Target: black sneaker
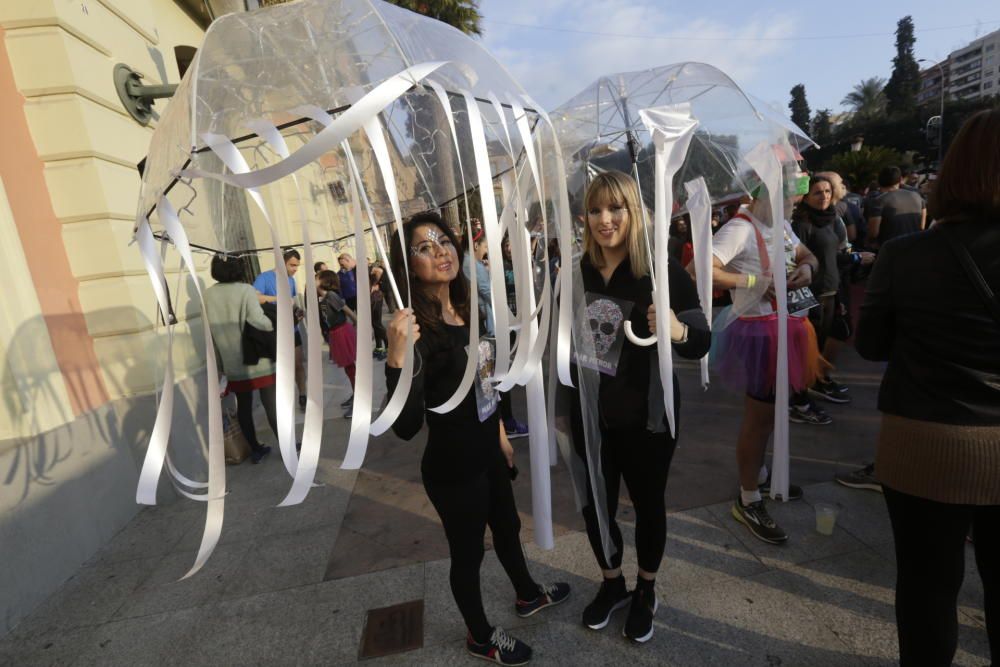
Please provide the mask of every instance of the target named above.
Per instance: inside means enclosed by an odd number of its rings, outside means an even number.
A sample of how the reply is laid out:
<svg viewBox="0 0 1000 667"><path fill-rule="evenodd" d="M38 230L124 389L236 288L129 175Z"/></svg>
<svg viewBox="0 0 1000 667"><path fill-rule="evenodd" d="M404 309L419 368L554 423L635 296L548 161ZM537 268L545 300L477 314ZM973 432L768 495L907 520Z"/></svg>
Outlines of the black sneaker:
<svg viewBox="0 0 1000 667"><path fill-rule="evenodd" d="M257 464L266 456L271 452L272 448L268 446L259 445L251 450L250 459L253 464Z"/></svg>
<svg viewBox="0 0 1000 667"><path fill-rule="evenodd" d="M528 645L509 635L499 625L493 629L489 642L480 645L474 641L470 634L467 638L467 650L472 656L504 665L525 665L531 660L532 650Z"/></svg>
<svg viewBox="0 0 1000 667"><path fill-rule="evenodd" d="M623 575L615 579L604 579L595 598L584 610L582 619L584 625L593 630L600 630L607 626L613 612L628 605L631 600L631 594L627 589Z"/></svg>
<svg viewBox="0 0 1000 667"><path fill-rule="evenodd" d="M540 593L537 597L530 601L517 600L515 604L515 611L519 617L524 618L531 616L544 608L557 605L568 599L570 592L569 584L560 582L552 584L539 586Z"/></svg>
<svg viewBox="0 0 1000 667"><path fill-rule="evenodd" d="M623 629L623 636L639 643L644 643L653 637L653 619L658 608L658 602L656 598L654 588L650 586L646 588L637 588L632 592L631 604L626 623Z"/></svg>
<svg viewBox="0 0 1000 667"><path fill-rule="evenodd" d="M824 411L812 404L808 404L804 406L789 406L789 418L791 422L818 425L828 425L832 423L832 418Z"/></svg>
<svg viewBox="0 0 1000 667"><path fill-rule="evenodd" d="M851 402L851 398L842 387L844 387L831 380L822 380L816 382L809 390L809 394L815 398L838 404L845 404Z"/></svg>
<svg viewBox="0 0 1000 667"><path fill-rule="evenodd" d="M738 497L734 503L731 512L734 518L745 525L754 536L763 541L773 544L780 544L788 540L787 533L776 524L767 511L763 500L744 505Z"/></svg>
<svg viewBox="0 0 1000 667"><path fill-rule="evenodd" d="M789 484L788 499L790 501L795 501L803 499L803 491L801 487L793 484ZM771 488L771 474L769 473L765 483L759 486L759 490L762 495L770 495Z"/></svg>
<svg viewBox="0 0 1000 667"><path fill-rule="evenodd" d="M843 473L835 475L835 480L842 485L853 488L873 490L882 493L882 485L876 478L874 472L874 464L869 464L863 468L847 473Z"/></svg>

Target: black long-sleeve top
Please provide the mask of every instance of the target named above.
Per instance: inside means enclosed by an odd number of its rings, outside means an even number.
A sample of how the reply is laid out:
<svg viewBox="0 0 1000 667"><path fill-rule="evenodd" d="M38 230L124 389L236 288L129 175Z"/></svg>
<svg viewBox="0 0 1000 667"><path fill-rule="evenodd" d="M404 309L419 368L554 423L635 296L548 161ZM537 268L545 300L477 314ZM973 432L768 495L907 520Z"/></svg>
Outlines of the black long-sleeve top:
<svg viewBox="0 0 1000 667"><path fill-rule="evenodd" d="M655 346L645 347L635 346L625 338L614 377L601 373L599 393L600 424L605 429L632 429L648 426L651 404L655 410L662 405L662 390L658 381L658 363ZM628 257L617 267L606 284L598 269L594 267L585 254L580 265L584 288L589 293L607 296L634 304L629 316L634 334L643 339L651 335L646 313L652 301L652 282L649 276L637 278L633 275ZM682 358L697 359L709 352L711 335L700 304L695 284L688 273L677 263L669 261L670 306L680 320L688 325L688 337L685 343L673 343L672 347ZM675 374L674 381L675 411L679 403L680 391ZM656 378L656 386L651 386L651 376ZM669 331L660 334L669 336Z"/></svg>
<svg viewBox="0 0 1000 667"><path fill-rule="evenodd" d="M426 420L428 431L427 442L421 464L421 472L425 480L440 483L448 483L472 478L486 469L487 465L499 452L499 410L481 423L478 415L475 387L471 388L461 403L451 412L440 414L425 409L441 405L453 395L463 376L467 361L469 334L468 326L445 325L444 334L433 336L426 333L416 344L415 372L410 392L403 410L392 427L395 434L406 441L414 438ZM386 366L387 388L394 393L402 370Z"/></svg>
<svg viewBox="0 0 1000 667"><path fill-rule="evenodd" d="M947 231L936 226L927 232L896 237L883 245L869 279L856 333L856 346L861 356L872 361L889 361L879 392L878 407L883 413L938 423L985 426L1000 425L1000 325L993 318L943 235L952 231L968 250L994 292L1000 294L1000 225L995 221L943 222L951 228Z"/></svg>

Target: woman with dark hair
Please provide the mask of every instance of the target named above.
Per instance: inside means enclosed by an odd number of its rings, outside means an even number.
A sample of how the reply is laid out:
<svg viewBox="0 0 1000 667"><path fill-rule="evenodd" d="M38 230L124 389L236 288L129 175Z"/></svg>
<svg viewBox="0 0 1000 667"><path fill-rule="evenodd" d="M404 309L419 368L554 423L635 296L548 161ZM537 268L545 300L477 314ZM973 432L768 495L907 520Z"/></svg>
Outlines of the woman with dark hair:
<svg viewBox="0 0 1000 667"><path fill-rule="evenodd" d="M630 606L622 635L642 644L653 636L653 619L658 606L654 583L663 558L667 531L664 493L676 441L668 430L655 347L640 347L624 339L622 320L627 317L639 337L657 333L648 256L643 238L643 208L634 179L623 172L608 171L594 178L585 194L584 254L579 264L591 325L601 373L597 401L601 443L600 458L606 508L599 508L588 476L586 505L583 510L589 541L604 578L596 596L583 612L583 624L595 631L606 627L614 610ZM670 330L661 334L669 337L673 348L683 358L698 359L709 351L711 337L692 279L673 257L668 265L670 288ZM615 518L623 479L635 510L635 540L638 569L635 590L629 593L622 570L623 538ZM588 458L582 448L584 437L582 412L573 418L574 444L585 462ZM606 510L613 551L606 557L597 514ZM676 377L663 380L674 384L674 412L679 417L680 393ZM613 343L607 327L615 331Z"/></svg>
<svg viewBox="0 0 1000 667"><path fill-rule="evenodd" d="M426 418L429 433L421 465L423 485L443 524L451 558L450 585L468 630L467 649L474 656L509 665L524 665L531 657L531 648L488 622L482 604L479 573L483 556L486 525L491 529L494 551L516 590L515 613L524 618L567 599L570 587L564 583L541 586L530 575L519 538L520 522L512 493L513 451L496 413L496 393L490 385L492 349L488 341L482 341L476 350L469 351L469 283L461 273L461 252L454 234L435 212L416 215L404 225L404 248L394 239L390 266L401 285L408 278L412 292L412 309L398 310L390 324L386 376L390 393L396 389L407 348L407 330L412 328L416 358L412 387L403 410L392 429L405 441L417 434ZM458 407L443 415L429 410L452 397L464 374L468 353L479 354L479 378Z"/></svg>
<svg viewBox="0 0 1000 667"><path fill-rule="evenodd" d="M243 336L245 327L250 326L264 332L273 332L273 325L262 309L257 291L244 281L244 265L238 258L217 254L212 258L211 275L217 282L205 291L205 305L220 365L227 378L227 389L236 395L238 424L251 449L251 461L256 464L271 451L271 447L259 443L253 418L253 395L256 390L259 394L272 432L277 436L275 370L271 359L262 356L254 366L244 363Z"/></svg>
<svg viewBox="0 0 1000 667"><path fill-rule="evenodd" d="M936 222L928 232L894 238L882 246L868 283L856 338L857 349L865 359L889 362L880 389L878 406L883 415L874 470L882 486L893 530L897 566L896 611L901 667L950 665L958 644L957 598L963 580L966 536L972 528L976 561L983 584L986 625L993 663L1000 659L1000 299L1000 115L1000 109L978 112L967 121L951 144L930 200L930 211Z"/></svg>
<svg viewBox="0 0 1000 667"><path fill-rule="evenodd" d="M319 310L321 329L327 338L331 362L343 368L348 378L352 392L352 397L341 406L346 408L344 418L348 419L352 417L356 369L356 344L357 334L354 325L357 316L347 305L345 299L339 294L340 284L338 273L326 270L319 273L317 289L319 300Z"/></svg>

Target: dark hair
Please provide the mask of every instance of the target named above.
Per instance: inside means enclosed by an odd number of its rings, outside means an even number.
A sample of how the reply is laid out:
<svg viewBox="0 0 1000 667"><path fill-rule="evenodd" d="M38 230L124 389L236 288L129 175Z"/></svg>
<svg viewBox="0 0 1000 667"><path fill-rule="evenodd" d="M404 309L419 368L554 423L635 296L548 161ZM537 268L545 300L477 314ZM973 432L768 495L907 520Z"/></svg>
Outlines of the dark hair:
<svg viewBox="0 0 1000 667"><path fill-rule="evenodd" d="M239 258L227 256L222 254L217 254L213 256L210 270L212 278L219 283L228 283L245 282L245 267L243 262Z"/></svg>
<svg viewBox="0 0 1000 667"><path fill-rule="evenodd" d="M816 183L824 182L830 185L832 193L834 189L832 180L826 176L814 175L815 176L810 176L808 184L808 189L810 192Z"/></svg>
<svg viewBox="0 0 1000 667"><path fill-rule="evenodd" d="M403 286L409 278L411 289L411 304L422 334L428 333L434 336L442 336L445 332L441 303L434 297L426 293L412 270L407 276L405 259L415 231L419 226L436 225L455 247L458 255L458 274L448 287L451 303L459 316L468 324L470 317L470 309L469 305L470 291L469 283L462 270L464 253L453 230L444 222L440 215L432 211L415 214L403 224L404 245L401 245L398 236L393 235L390 256L390 267L398 285Z"/></svg>
<svg viewBox="0 0 1000 667"><path fill-rule="evenodd" d="M293 249L289 249L284 252L282 256L285 263L286 263L293 257L301 261L301 255L297 250Z"/></svg>
<svg viewBox="0 0 1000 667"><path fill-rule="evenodd" d="M1000 108L977 112L963 125L954 139L943 161L929 199L929 213L935 219L970 216L988 218L994 221L1000 221Z"/></svg>
<svg viewBox="0 0 1000 667"><path fill-rule="evenodd" d="M319 261L314 263L314 273L318 274L320 272L320 268L326 265L326 263L321 261Z"/></svg>
<svg viewBox="0 0 1000 667"><path fill-rule="evenodd" d="M881 170L878 177L878 185L881 187L891 187L900 183L902 177L901 170L895 166L888 166Z"/></svg>
<svg viewBox="0 0 1000 667"><path fill-rule="evenodd" d="M325 270L318 273L317 280L319 287L326 291L339 291L340 287L340 282L338 274L331 270Z"/></svg>

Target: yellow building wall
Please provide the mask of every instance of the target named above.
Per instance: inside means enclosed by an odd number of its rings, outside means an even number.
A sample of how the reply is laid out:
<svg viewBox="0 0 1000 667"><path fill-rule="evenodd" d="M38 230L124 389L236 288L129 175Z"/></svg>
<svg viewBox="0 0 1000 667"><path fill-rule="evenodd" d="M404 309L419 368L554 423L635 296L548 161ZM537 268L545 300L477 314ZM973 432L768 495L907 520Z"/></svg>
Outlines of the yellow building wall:
<svg viewBox="0 0 1000 667"><path fill-rule="evenodd" d="M17 88L25 98L24 112L38 156L44 162L44 176L73 275L79 280L79 299L111 399L153 391L162 376L163 332L153 330L156 317L154 298L136 246L130 246L140 183L135 165L145 156L156 121L143 128L126 113L113 87L113 68L121 61L141 73L146 83L177 83L180 79L174 54L175 45L200 47L204 32L171 0L4 0L0 5L0 20ZM197 308L188 307L189 290L182 287L174 305L183 322L178 331L176 369L181 378L200 368L204 360L191 343L191 328L200 341L200 322L184 322L189 315L200 321ZM169 284L184 286L174 254L167 267ZM0 410L0 438L9 419ZM198 258L208 284L206 257ZM161 112L168 101L159 100L154 108ZM6 260L11 250L5 241L2 254Z"/></svg>

